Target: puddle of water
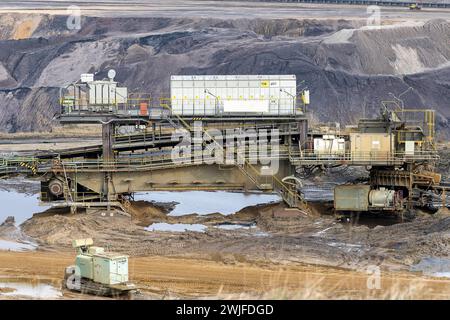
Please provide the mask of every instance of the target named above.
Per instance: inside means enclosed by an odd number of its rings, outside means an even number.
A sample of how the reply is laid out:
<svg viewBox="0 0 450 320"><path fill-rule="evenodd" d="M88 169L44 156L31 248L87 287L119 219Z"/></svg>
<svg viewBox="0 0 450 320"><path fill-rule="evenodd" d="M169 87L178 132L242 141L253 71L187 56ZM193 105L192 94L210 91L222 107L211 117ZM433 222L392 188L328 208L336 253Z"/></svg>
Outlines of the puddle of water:
<svg viewBox="0 0 450 320"><path fill-rule="evenodd" d="M145 230L150 231L156 231L177 232L184 232L189 231L200 232L204 232L207 228L207 226L200 224L184 224L180 223L176 224L160 223L155 223L145 228Z"/></svg>
<svg viewBox="0 0 450 320"><path fill-rule="evenodd" d="M320 235L324 234L329 230L333 229L335 227L331 226L333 227L329 227L315 233L313 236L322 236Z"/></svg>
<svg viewBox="0 0 450 320"><path fill-rule="evenodd" d="M334 242L331 242L327 244L330 246L336 247L353 248L361 248L362 246L363 245L354 244L350 244Z"/></svg>
<svg viewBox="0 0 450 320"><path fill-rule="evenodd" d="M250 194L235 192L216 191L214 192L200 191L170 192L163 191L157 192L139 193L135 194L135 200L140 200L162 202L170 202L174 201L179 203L169 215L172 216L180 216L188 214L196 213L200 215L204 215L218 212L224 215L232 214L245 207L260 204L280 201L280 196L273 194Z"/></svg>
<svg viewBox="0 0 450 320"><path fill-rule="evenodd" d="M221 224L214 226L217 228L225 230L234 230L245 229L248 230L257 228L255 227L257 226L253 225L235 224Z"/></svg>
<svg viewBox="0 0 450 320"><path fill-rule="evenodd" d="M62 297L61 291L52 286L48 284L33 284L14 282L0 282L0 296L24 296L33 298L44 299L49 299Z"/></svg>
<svg viewBox="0 0 450 320"><path fill-rule="evenodd" d="M16 191L12 191L0 190L0 201L1 205L0 210L0 224L9 216L14 216L16 225L20 225L22 223L26 220L32 217L33 213L36 213L44 211L50 207L46 206L40 206L38 196L37 194L31 194L20 193Z"/></svg>
<svg viewBox="0 0 450 320"><path fill-rule="evenodd" d="M259 237L269 237L270 235L270 234L266 232L259 231L257 232L252 234L252 236Z"/></svg>
<svg viewBox="0 0 450 320"><path fill-rule="evenodd" d="M450 278L450 258L444 258L428 257L422 259L419 263L410 267L410 271L415 272L421 272L425 275L437 277L443 277Z"/></svg>
<svg viewBox="0 0 450 320"><path fill-rule="evenodd" d="M356 251L360 251L362 249L362 245L356 244L352 244L336 242L331 242L327 244L332 247L335 247L348 252Z"/></svg>
<svg viewBox="0 0 450 320"><path fill-rule="evenodd" d="M438 277L450 278L450 272L439 272L432 274L433 276Z"/></svg>
<svg viewBox="0 0 450 320"><path fill-rule="evenodd" d="M28 242L29 243L24 243L9 241L0 239L0 250L13 251L22 251L35 250L37 246L38 245Z"/></svg>

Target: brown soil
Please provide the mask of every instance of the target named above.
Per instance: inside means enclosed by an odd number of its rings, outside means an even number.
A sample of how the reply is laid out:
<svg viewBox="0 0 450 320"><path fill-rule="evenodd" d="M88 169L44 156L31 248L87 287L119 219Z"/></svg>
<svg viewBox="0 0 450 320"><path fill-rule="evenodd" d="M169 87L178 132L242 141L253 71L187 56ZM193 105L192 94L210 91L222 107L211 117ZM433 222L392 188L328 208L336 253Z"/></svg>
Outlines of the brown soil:
<svg viewBox="0 0 450 320"><path fill-rule="evenodd" d="M130 255L130 279L144 289L144 298L212 297L229 298L313 298L321 299L338 298L396 298L401 299L420 298L448 298L450 280L425 278L408 272L410 266L427 257L445 257L450 251L450 243L448 236L450 221L447 210L440 210L436 215L422 214L412 222L396 223L396 219L374 218L376 227L364 215L344 223L340 222L332 215L318 215L329 210L329 204L312 203L312 214L280 217L274 214L283 209L283 204L272 204L247 207L232 215L224 216L218 213L202 216L194 214L183 216L170 216L171 205L140 201L131 203L130 217L115 213L112 217L102 211L72 214L62 210L52 210L36 215L21 225L23 236L34 238L40 244L39 251L22 253L12 252L0 252L0 274L13 277L22 276L59 283L65 266L72 264L75 255L71 245L71 239L93 237L96 245ZM144 227L155 222L180 223L199 223L208 227L204 233L194 232L149 232ZM382 272L382 290L367 290L367 269L378 265ZM215 226L221 223L256 225L252 228L231 230L220 229ZM91 298L72 293L65 293L65 298ZM381 220L387 222L385 226L379 225Z"/></svg>
<svg viewBox="0 0 450 320"><path fill-rule="evenodd" d="M40 17L36 16L36 17L26 20L17 25L13 37L14 40L26 39L30 38L33 33L38 26L41 21Z"/></svg>
<svg viewBox="0 0 450 320"><path fill-rule="evenodd" d="M185 297L200 298L204 297L231 298L265 298L340 299L369 298L418 299L425 298L434 299L447 298L450 287L450 281L440 279L424 278L403 274L382 273L381 290L371 290L367 288L368 274L331 268L298 265L284 266L251 264L243 262L235 265L227 265L217 261L179 258L157 257L135 257L130 259L130 280L140 287L144 298L172 298ZM58 283L62 278L64 267L73 263L74 253L65 251L59 252L46 252L38 251L21 253L13 252L0 252L0 274L9 276L20 274L27 279L40 279L47 282ZM64 292L64 298L84 299L93 297Z"/></svg>
<svg viewBox="0 0 450 320"><path fill-rule="evenodd" d="M8 293L16 291L14 290L16 289L5 287L1 288L0 289L0 294L3 293Z"/></svg>
<svg viewBox="0 0 450 320"><path fill-rule="evenodd" d="M450 229L450 217L442 213L433 216L423 215L411 222L399 223L395 224L398 220L378 217L370 219L363 215L342 224L333 216L300 215L295 217L273 217L274 209L280 208L281 204L274 204L245 208L234 215L224 216L218 214L206 215L168 216L166 209L139 201L132 206L131 217L116 214L112 217L103 212L81 213L74 215L48 212L36 215L22 225L22 233L37 240L43 249L52 249L69 248L72 239L92 237L97 245L106 246L114 250L133 256L147 256L151 255L210 259L232 265L243 261L266 264L307 263L361 270L370 265L378 265L386 269L399 270L408 270L410 266L429 256L443 257L449 252L450 244L447 234ZM176 232L146 231L144 227L155 222L180 223L199 223L208 227L205 232ZM255 225L257 227L235 230L225 230L215 227L219 223ZM380 224L380 218L388 225L375 227L370 223Z"/></svg>

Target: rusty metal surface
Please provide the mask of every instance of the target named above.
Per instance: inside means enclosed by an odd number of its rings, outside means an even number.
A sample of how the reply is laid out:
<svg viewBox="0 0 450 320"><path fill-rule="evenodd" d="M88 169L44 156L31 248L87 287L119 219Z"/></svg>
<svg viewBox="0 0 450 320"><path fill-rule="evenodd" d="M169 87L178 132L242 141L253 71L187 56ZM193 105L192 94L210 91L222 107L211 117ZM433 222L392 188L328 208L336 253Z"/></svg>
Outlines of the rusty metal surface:
<svg viewBox="0 0 450 320"><path fill-rule="evenodd" d="M336 187L334 191L334 205L336 210L341 211L367 211L369 207L369 197L370 185L342 185Z"/></svg>

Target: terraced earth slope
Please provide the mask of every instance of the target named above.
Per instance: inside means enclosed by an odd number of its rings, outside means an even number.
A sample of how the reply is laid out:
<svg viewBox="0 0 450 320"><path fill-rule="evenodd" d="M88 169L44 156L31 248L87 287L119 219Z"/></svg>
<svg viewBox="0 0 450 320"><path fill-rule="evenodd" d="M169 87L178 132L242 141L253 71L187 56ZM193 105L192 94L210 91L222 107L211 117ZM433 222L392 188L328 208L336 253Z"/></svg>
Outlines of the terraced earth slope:
<svg viewBox="0 0 450 320"><path fill-rule="evenodd" d="M2 13L0 17L0 131L6 132L50 130L55 124L51 119L58 109L59 88L78 79L81 73L92 72L102 78L110 68L116 69L118 81L129 87L130 92L149 92L154 97L167 96L170 74L296 74L299 81L304 80L312 93L311 117L317 121L339 121L343 123L355 122L362 115L371 116L377 114L382 100L393 100L389 93L397 95L412 87L410 91L402 97L406 106L417 108L433 108L437 110L438 129L442 137L450 136L450 22L444 19L410 19L384 20L381 28L366 26L366 19L330 17L319 19L305 17L297 18L273 18L245 15L232 18L185 16L164 17L158 16L132 17L110 16L82 16L81 30L68 30L67 16L36 13Z"/></svg>

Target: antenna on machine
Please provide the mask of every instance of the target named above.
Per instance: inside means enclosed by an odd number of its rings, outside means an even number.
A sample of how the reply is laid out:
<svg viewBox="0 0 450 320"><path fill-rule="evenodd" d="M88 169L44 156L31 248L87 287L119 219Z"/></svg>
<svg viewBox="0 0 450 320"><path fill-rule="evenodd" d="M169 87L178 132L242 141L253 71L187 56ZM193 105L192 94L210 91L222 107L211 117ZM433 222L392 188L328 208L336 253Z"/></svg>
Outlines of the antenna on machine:
<svg viewBox="0 0 450 320"><path fill-rule="evenodd" d="M113 81L116 75L116 71L114 69L110 69L108 72L108 74L107 74L109 79L111 80L109 81Z"/></svg>

